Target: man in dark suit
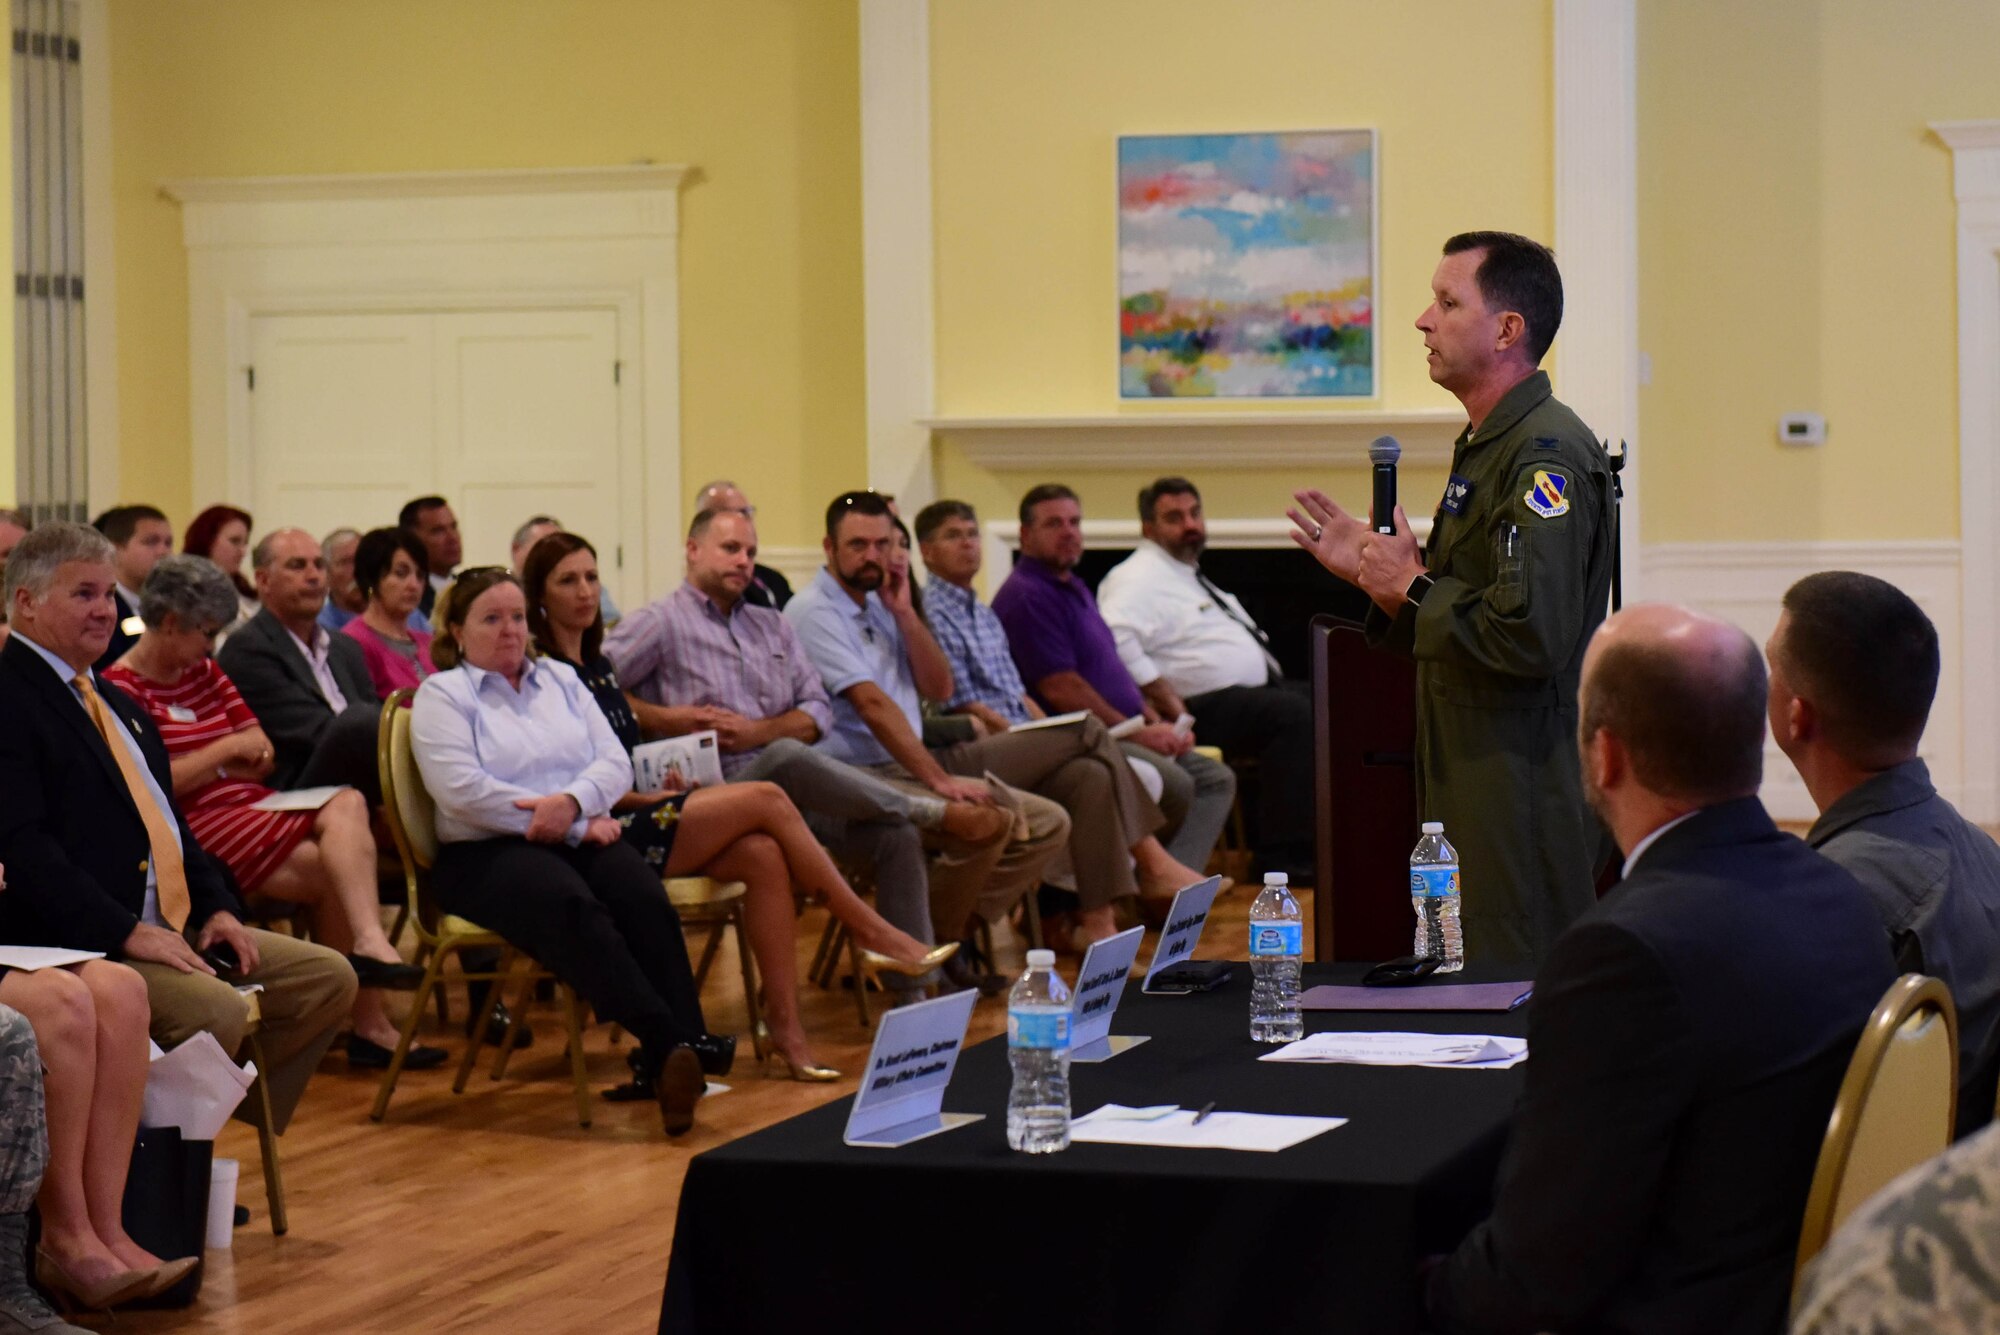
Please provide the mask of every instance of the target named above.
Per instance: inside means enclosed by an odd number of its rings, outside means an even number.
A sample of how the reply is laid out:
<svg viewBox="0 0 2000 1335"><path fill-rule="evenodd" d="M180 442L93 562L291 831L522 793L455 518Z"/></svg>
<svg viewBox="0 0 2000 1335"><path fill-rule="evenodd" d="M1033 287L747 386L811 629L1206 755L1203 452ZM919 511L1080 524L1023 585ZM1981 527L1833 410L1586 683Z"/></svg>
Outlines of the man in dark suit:
<svg viewBox="0 0 2000 1335"><path fill-rule="evenodd" d="M347 635L329 633L318 620L326 592L325 560L319 542L301 529L280 529L262 537L251 556L262 610L225 641L216 658L271 739L276 763L267 783L279 789L339 784L356 786L376 805L381 801L376 755L380 705L360 646Z"/></svg>
<svg viewBox="0 0 2000 1335"><path fill-rule="evenodd" d="M276 1131L283 1129L355 995L356 975L339 952L243 925L217 866L203 853L171 799L172 769L158 733L144 711L114 687L98 682L91 668L110 638L115 611L113 545L93 528L57 522L29 534L10 556L4 587L13 630L0 659L0 829L0 859L9 884L0 898L0 940L101 951L137 969L147 982L154 1038L167 1048L206 1030L234 1057L242 1045L250 1013L235 983L261 985L261 1031ZM220 949L233 956L222 977L204 953Z"/></svg>
<svg viewBox="0 0 2000 1335"><path fill-rule="evenodd" d="M173 551L172 529L163 512L151 505L138 504L112 507L99 515L92 525L114 545L116 616L109 645L95 667L101 671L117 661L138 639L144 627L139 617L139 592L156 561Z"/></svg>
<svg viewBox="0 0 2000 1335"><path fill-rule="evenodd" d="M1585 654L1580 699L1580 744L1587 792L1627 855L1623 882L1559 936L1538 974L1529 1019L1527 1081L1490 1215L1429 1275L1427 1304L1433 1325L1452 1334L1582 1330L1723 1334L1782 1330L1803 1207L1831 1108L1858 1034L1896 971L1867 893L1850 875L1776 828L1758 801L1767 685L1759 651L1738 629L1678 608L1638 606L1606 621Z"/></svg>

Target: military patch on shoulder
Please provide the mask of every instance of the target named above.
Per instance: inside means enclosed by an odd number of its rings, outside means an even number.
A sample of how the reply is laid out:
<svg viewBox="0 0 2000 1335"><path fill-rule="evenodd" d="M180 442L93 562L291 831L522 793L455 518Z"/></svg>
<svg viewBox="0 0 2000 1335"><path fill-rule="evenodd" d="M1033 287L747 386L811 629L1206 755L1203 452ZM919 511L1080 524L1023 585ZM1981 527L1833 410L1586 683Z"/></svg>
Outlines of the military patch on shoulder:
<svg viewBox="0 0 2000 1335"><path fill-rule="evenodd" d="M1534 473L1531 485L1523 499L1533 512L1545 519L1553 519L1569 512L1570 504L1567 493L1568 478L1560 472L1538 470Z"/></svg>

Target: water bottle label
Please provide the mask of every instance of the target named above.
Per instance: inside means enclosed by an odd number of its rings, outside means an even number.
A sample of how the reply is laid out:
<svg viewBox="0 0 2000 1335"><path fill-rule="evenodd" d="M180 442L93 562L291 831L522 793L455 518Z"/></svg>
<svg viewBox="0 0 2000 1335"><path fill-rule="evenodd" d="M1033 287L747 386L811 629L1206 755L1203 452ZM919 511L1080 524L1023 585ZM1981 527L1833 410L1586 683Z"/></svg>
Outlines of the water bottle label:
<svg viewBox="0 0 2000 1335"><path fill-rule="evenodd" d="M1455 868L1412 868L1410 889L1413 896L1438 897L1457 895L1459 891L1459 870Z"/></svg>
<svg viewBox="0 0 2000 1335"><path fill-rule="evenodd" d="M1008 1016L1008 1039L1010 1048L1024 1049L1067 1050L1070 1040L1071 1013L1067 1010L1010 1009Z"/></svg>
<svg viewBox="0 0 2000 1335"><path fill-rule="evenodd" d="M1302 924L1297 922L1271 922L1250 924L1250 952L1253 957L1302 956Z"/></svg>

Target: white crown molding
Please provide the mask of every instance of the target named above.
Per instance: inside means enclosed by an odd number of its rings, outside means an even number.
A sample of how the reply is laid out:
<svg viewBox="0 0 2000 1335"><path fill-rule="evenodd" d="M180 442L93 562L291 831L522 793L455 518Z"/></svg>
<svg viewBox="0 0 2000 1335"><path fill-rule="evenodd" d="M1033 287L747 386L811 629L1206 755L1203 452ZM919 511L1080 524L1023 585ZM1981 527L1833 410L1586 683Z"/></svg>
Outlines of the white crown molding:
<svg viewBox="0 0 2000 1335"><path fill-rule="evenodd" d="M1936 122L1929 127L1934 135L1952 151L1954 159L1954 192L1962 211L1961 222L1965 221L1965 213L1975 210L1989 219L1992 206L2000 206L2000 120Z"/></svg>
<svg viewBox="0 0 2000 1335"><path fill-rule="evenodd" d="M1378 436L1400 432L1404 464L1442 466L1450 461L1452 443L1465 424L1464 414L1456 409L1317 413L1146 413L1061 417L939 417L921 422L938 438L956 443L971 462L996 471L1038 468L1208 466L1224 461L1236 467L1366 465L1368 445Z"/></svg>
<svg viewBox="0 0 2000 1335"><path fill-rule="evenodd" d="M1982 149L2000 149L2000 120L1966 120L1956 121L1932 122L1929 127L1953 152Z"/></svg>
<svg viewBox="0 0 2000 1335"><path fill-rule="evenodd" d="M629 164L608 166L389 173L308 175L228 178L182 178L164 182L160 188L169 198L184 204L298 202L346 202L365 200L591 193L596 194L679 189L691 170L684 165Z"/></svg>

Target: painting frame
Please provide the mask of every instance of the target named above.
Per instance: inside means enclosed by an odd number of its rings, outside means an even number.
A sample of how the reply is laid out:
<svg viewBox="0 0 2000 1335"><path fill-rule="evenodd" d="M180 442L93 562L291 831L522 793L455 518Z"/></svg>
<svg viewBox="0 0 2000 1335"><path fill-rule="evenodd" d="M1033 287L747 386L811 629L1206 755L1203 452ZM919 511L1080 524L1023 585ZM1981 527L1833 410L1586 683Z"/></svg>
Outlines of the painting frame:
<svg viewBox="0 0 2000 1335"><path fill-rule="evenodd" d="M1328 128L1153 132L1117 135L1114 142L1117 398L1121 405L1154 402L1367 404L1381 402L1380 135L1373 125ZM1173 275L1157 306L1134 305L1162 290L1154 282L1165 266L1184 264L1201 246L1185 247L1168 259L1157 254L1164 236L1200 235L1205 223L1208 266ZM1145 195L1165 162L1194 180L1197 189ZM1335 177L1324 189L1271 189L1275 182L1310 180L1300 162ZM1244 275L1261 275L1269 291L1248 291L1233 306L1227 292L1245 282ZM1274 245L1272 235L1288 228L1322 240ZM1287 274L1308 284L1286 292L1277 286ZM1216 181L1222 160L1243 179ZM1357 225L1366 226L1365 244L1350 235Z"/></svg>

